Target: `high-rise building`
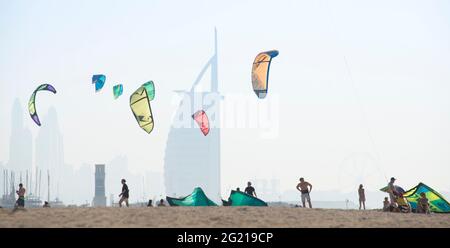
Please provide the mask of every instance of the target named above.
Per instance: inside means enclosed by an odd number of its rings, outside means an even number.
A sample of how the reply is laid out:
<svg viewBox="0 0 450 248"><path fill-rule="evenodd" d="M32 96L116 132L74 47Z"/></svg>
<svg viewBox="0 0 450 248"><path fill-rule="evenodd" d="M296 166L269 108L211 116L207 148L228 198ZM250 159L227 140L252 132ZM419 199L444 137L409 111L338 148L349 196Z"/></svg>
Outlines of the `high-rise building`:
<svg viewBox="0 0 450 248"><path fill-rule="evenodd" d="M26 170L32 170L32 135L29 129L25 127L23 122L24 112L20 103L17 98L14 102L11 114L12 119L11 126L11 130L9 150L9 160L7 164L8 168L19 173L23 170L24 174Z"/></svg>
<svg viewBox="0 0 450 248"><path fill-rule="evenodd" d="M39 130L36 140L35 149L35 164L37 169L44 171L49 171L52 176L52 183L50 185L52 192L57 192L57 185L63 184L64 164L63 137L60 131L56 109L54 107L50 107L47 114L41 119L42 125ZM56 197L60 197L57 194Z"/></svg>
<svg viewBox="0 0 450 248"><path fill-rule="evenodd" d="M105 207L106 205L106 201L107 201L105 193L105 164L96 164L95 167L95 194L92 205L95 207Z"/></svg>
<svg viewBox="0 0 450 248"><path fill-rule="evenodd" d="M190 194L195 187L201 187L210 199L219 202L221 198L220 165L220 95L218 91L217 34L215 32L215 52L203 69L189 91L177 91L183 94L183 98L178 109L169 133L165 154L164 163L164 179L166 194L169 196L174 196L178 197ZM197 125L190 116L198 110L204 110L209 117L210 125L210 130L208 135L204 136ZM195 90L204 74L209 67L211 73L210 91L196 92ZM180 122L191 124L187 126L179 126Z"/></svg>

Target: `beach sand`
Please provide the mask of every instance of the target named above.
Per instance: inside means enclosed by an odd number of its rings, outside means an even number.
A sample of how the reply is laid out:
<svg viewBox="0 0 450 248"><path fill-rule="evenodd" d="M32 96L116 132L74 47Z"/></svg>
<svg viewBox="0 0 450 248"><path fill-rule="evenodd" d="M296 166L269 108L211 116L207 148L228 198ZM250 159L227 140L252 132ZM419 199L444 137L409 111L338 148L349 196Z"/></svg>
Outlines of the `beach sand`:
<svg viewBox="0 0 450 248"><path fill-rule="evenodd" d="M42 227L56 228L63 227L83 228L88 227L218 227L337 227L341 228L350 227L413 227L450 227L450 214L432 214L428 215L420 214L385 213L378 210L369 210L363 211L353 210L311 209L280 207L156 207L154 208L55 208L18 210L13 213L11 209L0 209L0 227L29 227L33 228Z"/></svg>

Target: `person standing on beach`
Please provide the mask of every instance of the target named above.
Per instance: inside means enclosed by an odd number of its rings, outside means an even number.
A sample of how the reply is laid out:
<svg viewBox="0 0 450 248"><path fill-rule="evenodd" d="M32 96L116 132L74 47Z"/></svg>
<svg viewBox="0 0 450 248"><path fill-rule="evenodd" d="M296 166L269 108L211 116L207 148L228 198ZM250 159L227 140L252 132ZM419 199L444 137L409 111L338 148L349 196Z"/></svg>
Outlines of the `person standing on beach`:
<svg viewBox="0 0 450 248"><path fill-rule="evenodd" d="M386 198L385 196L383 203L383 210L384 212L388 212L392 211L390 203L387 196Z"/></svg>
<svg viewBox="0 0 450 248"><path fill-rule="evenodd" d="M118 196L121 197L119 201L119 206L122 207L122 202L126 201L125 202L126 206L129 207L129 201L128 203L129 194L129 190L125 179L122 179L121 182L123 186L122 187L122 193Z"/></svg>
<svg viewBox="0 0 450 248"><path fill-rule="evenodd" d="M308 182L305 181L304 178L300 178L300 184L299 182L296 188L301 192L301 198L304 209L306 207L305 202L307 199L309 207L312 208L312 206L310 196L309 194L312 190L312 185Z"/></svg>
<svg viewBox="0 0 450 248"><path fill-rule="evenodd" d="M16 192L18 196L18 200L16 202L16 206L19 208L24 208L25 206L25 197L26 189L24 188L22 183L20 183L19 186L19 190L16 191Z"/></svg>
<svg viewBox="0 0 450 248"><path fill-rule="evenodd" d="M358 190L359 200L359 210L361 210L362 206L364 210L366 209L365 206L365 200L366 202L365 195L365 191L362 184L361 183Z"/></svg>
<svg viewBox="0 0 450 248"><path fill-rule="evenodd" d="M246 185L248 185L245 189L245 193L246 193L252 196L257 197L256 193L255 188L250 185L252 185L251 182L247 182L249 183Z"/></svg>
<svg viewBox="0 0 450 248"><path fill-rule="evenodd" d="M159 207L163 207L166 206L163 199L161 199L158 204L157 206Z"/></svg>
<svg viewBox="0 0 450 248"><path fill-rule="evenodd" d="M390 182L388 184L388 191L390 199L391 206L396 206L396 191L394 183L396 179L393 177L391 177Z"/></svg>

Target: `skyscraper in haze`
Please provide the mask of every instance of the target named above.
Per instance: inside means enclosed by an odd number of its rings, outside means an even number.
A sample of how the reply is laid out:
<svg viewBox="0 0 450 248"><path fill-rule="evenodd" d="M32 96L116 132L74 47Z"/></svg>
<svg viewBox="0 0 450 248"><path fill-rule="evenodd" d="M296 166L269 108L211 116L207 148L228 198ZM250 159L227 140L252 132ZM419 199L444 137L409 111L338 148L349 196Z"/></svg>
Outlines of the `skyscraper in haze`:
<svg viewBox="0 0 450 248"><path fill-rule="evenodd" d="M218 91L217 36L215 32L215 49L214 54L205 66L189 91L181 91L183 98L180 104L170 130L165 152L164 164L164 172L165 188L167 196L184 196L190 194L195 187L200 187L204 190L208 197L219 203L221 198L220 179L220 102L216 99L221 99ZM199 110L204 110L209 116L211 127L208 135L204 136L197 125L190 116ZM210 71L210 91L197 92L194 90L209 67ZM190 127L178 127L175 123L181 119L190 122ZM205 99L207 98L211 99L215 97L216 101L203 101L199 104L195 105L197 99Z"/></svg>
<svg viewBox="0 0 450 248"><path fill-rule="evenodd" d="M32 135L29 129L24 126L24 112L22 107L18 99L15 99L12 110L11 115L11 132L9 146L9 160L7 164L8 169L18 172L22 171L31 170L32 168Z"/></svg>
<svg viewBox="0 0 450 248"><path fill-rule="evenodd" d="M105 184L105 165L103 164L96 164L95 167L95 195L93 201L93 206L96 207L105 207L106 205Z"/></svg>
<svg viewBox="0 0 450 248"><path fill-rule="evenodd" d="M63 138L59 128L58 119L57 113L55 107L50 107L48 112L46 116L42 119L42 125L39 130L36 140L35 151L35 164L37 168L43 171L49 170L53 180L52 181L56 184L61 183L61 179L64 162L63 142Z"/></svg>

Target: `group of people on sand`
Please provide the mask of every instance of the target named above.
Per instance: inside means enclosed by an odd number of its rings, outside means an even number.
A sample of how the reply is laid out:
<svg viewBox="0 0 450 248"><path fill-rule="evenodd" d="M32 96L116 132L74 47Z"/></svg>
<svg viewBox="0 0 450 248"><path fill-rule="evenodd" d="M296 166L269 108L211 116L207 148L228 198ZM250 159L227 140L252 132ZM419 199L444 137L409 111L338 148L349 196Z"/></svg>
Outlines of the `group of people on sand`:
<svg viewBox="0 0 450 248"><path fill-rule="evenodd" d="M424 192L420 193L420 197L417 201L417 209L413 210L411 206L407 200L404 196L404 192L401 188L394 185L396 180L393 176L389 181L387 188L387 192L389 195L389 197L385 197L383 203L383 212L400 212L407 213L411 212L422 213L430 213L430 206L429 201L426 196ZM365 204L366 199L365 194L364 185L360 184L358 189L359 203L359 209L366 209Z"/></svg>
<svg viewBox="0 0 450 248"><path fill-rule="evenodd" d="M398 212L409 213L414 211L411 206L404 196L404 192L401 188L394 185L396 178L392 177L389 182L387 187L387 191L389 195L389 199L385 196L383 203L383 211L388 212ZM417 213L421 213L430 214L430 205L425 193L421 192L418 200L417 201L417 207L414 212Z"/></svg>

